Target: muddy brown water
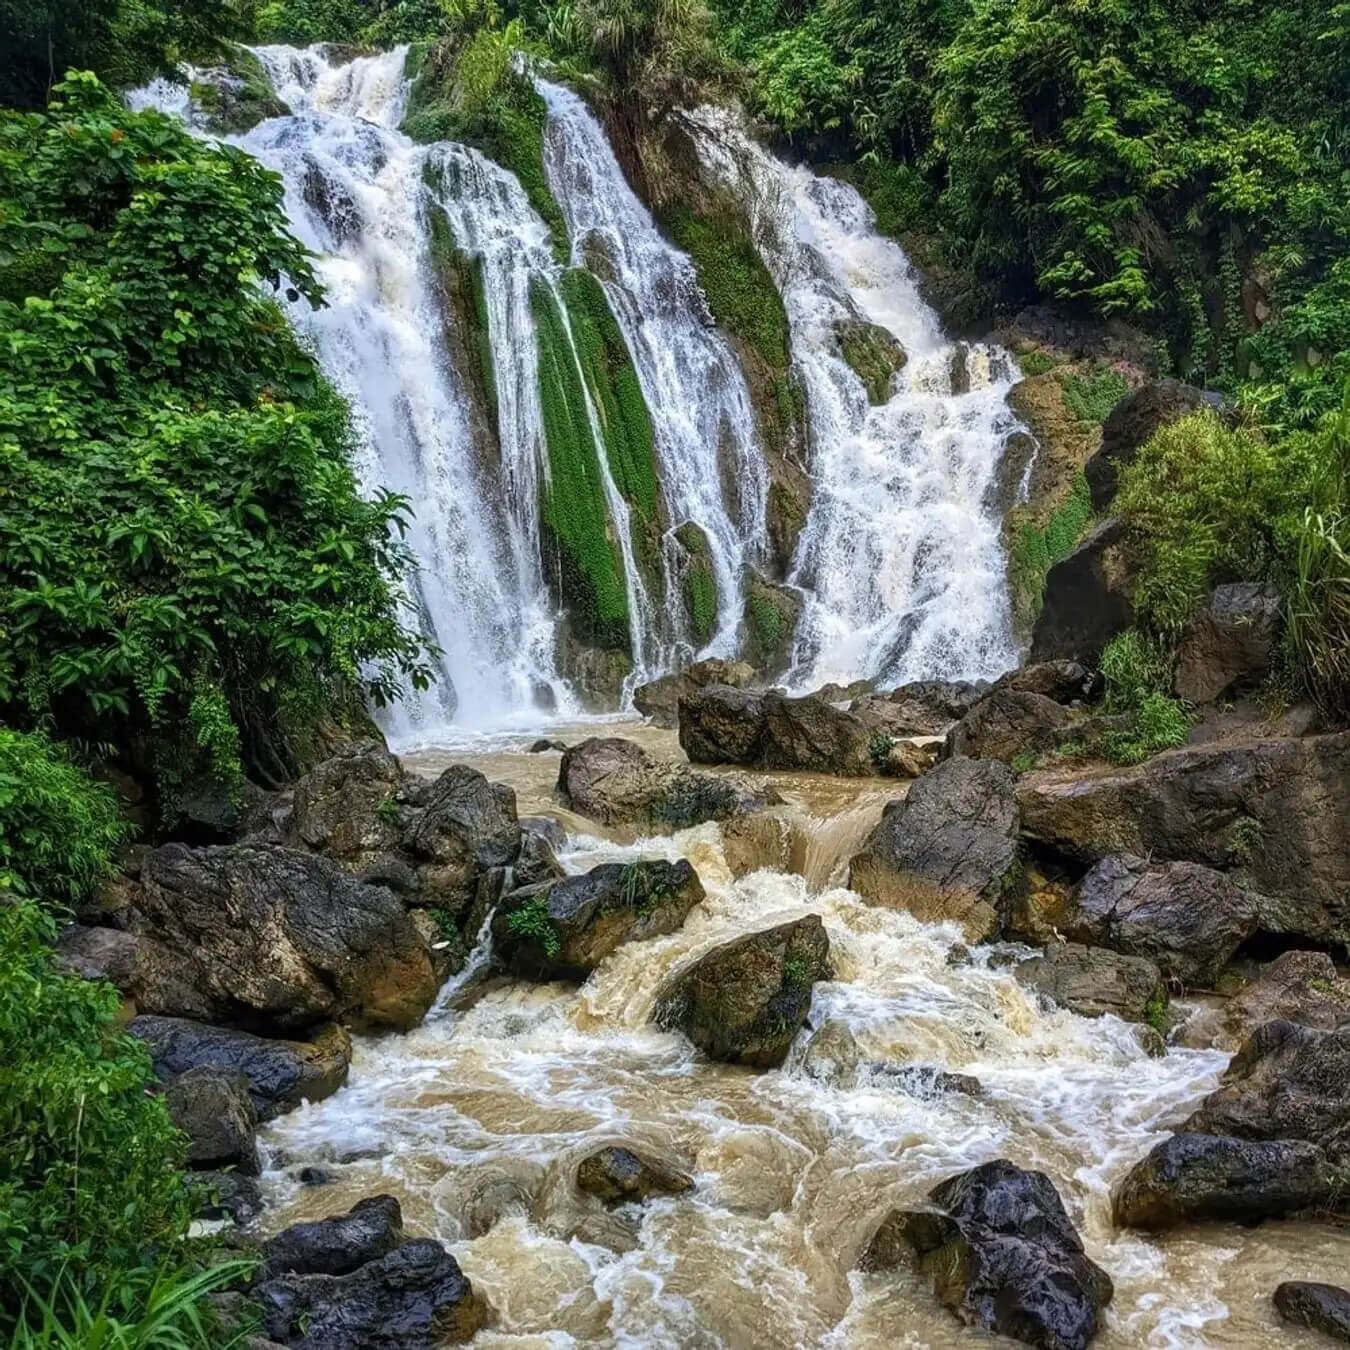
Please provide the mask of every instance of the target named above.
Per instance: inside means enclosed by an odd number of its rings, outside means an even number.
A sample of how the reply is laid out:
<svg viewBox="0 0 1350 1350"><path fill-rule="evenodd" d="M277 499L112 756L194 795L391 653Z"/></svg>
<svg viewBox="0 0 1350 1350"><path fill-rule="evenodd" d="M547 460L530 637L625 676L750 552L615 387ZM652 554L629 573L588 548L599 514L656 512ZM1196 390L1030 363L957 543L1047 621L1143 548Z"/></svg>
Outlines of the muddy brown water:
<svg viewBox="0 0 1350 1350"><path fill-rule="evenodd" d="M763 870L733 879L715 823L658 838L610 837L552 800L558 754L526 755L532 735L417 753L405 761L418 773L466 762L516 789L521 814L555 814L570 832L563 863L571 870L638 857L689 858L708 892L678 934L620 948L583 986L499 984L462 1012L450 1011L461 976L418 1031L359 1042L346 1089L268 1125L265 1232L346 1209L364 1196L389 1192L401 1198L409 1231L443 1239L494 1311L476 1347L525 1347L938 1348L1011 1343L963 1329L910 1271L861 1275L852 1266L888 1208L917 1202L943 1177L1001 1155L1051 1176L1093 1256L1115 1279L1116 1295L1096 1344L1105 1347L1312 1347L1315 1338L1279 1324L1269 1295L1284 1278L1345 1282L1350 1266L1350 1230L1312 1222L1193 1226L1159 1239L1112 1228L1109 1187L1215 1085L1227 1055L1178 1047L1150 1060L1126 1024L1044 1009L980 948L968 966L946 965L957 930L866 905L839 884L844 860L897 793L894 783L769 774L818 847L805 875ZM816 987L810 1023L782 1071L758 1073L705 1062L681 1039L647 1025L659 986L672 971L727 938L810 912L821 914L830 937L837 978ZM980 1078L985 1096L918 1099L862 1083L848 1091L811 1077L802 1060L809 1031L833 1019L849 1026L865 1057L932 1064ZM619 1141L661 1153L695 1175L692 1193L610 1213L572 1185L581 1156ZM679 754L673 733L628 724L601 730L636 738L655 754ZM301 1164L322 1164L332 1182L305 1188L295 1177ZM567 742L597 728L551 729Z"/></svg>

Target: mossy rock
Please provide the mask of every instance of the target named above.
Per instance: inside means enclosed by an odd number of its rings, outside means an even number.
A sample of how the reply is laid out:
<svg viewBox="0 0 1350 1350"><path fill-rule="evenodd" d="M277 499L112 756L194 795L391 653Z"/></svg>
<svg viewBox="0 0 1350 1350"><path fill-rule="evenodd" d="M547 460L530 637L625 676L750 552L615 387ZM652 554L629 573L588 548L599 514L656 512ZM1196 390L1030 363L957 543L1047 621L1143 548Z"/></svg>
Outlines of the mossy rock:
<svg viewBox="0 0 1350 1350"><path fill-rule="evenodd" d="M790 662L791 651L801 607L801 597L793 590L753 576L748 581L745 614L746 639L744 649L744 657L765 676L773 676L785 670Z"/></svg>
<svg viewBox="0 0 1350 1350"><path fill-rule="evenodd" d="M718 613L718 593L706 535L702 528L690 520L677 527L675 537L682 551L680 581L685 614L690 630L700 646L710 640L716 630Z"/></svg>
<svg viewBox="0 0 1350 1350"><path fill-rule="evenodd" d="M624 651L631 649L627 592L619 552L608 513L598 449L591 429L582 374L573 351L564 316L550 285L537 278L530 291L539 344L539 388L549 466L541 492L541 533L545 573L559 605L567 610L574 634L588 645Z"/></svg>
<svg viewBox="0 0 1350 1350"><path fill-rule="evenodd" d="M893 378L907 365L908 357L901 344L888 330L862 319L850 318L837 321L833 328L840 357L853 370L867 390L869 401L874 407L886 403L890 396Z"/></svg>
<svg viewBox="0 0 1350 1350"><path fill-rule="evenodd" d="M224 59L219 65L200 71L190 87L191 98L204 115L207 130L219 135L243 135L263 121L273 118L291 116L291 110L275 93L259 58L247 48L230 44L226 49Z"/></svg>
<svg viewBox="0 0 1350 1350"><path fill-rule="evenodd" d="M584 710L593 713L612 712L620 706L623 688L633 669L633 661L628 651L601 648L589 645L578 637L567 624L559 638L556 649L558 672L567 682Z"/></svg>

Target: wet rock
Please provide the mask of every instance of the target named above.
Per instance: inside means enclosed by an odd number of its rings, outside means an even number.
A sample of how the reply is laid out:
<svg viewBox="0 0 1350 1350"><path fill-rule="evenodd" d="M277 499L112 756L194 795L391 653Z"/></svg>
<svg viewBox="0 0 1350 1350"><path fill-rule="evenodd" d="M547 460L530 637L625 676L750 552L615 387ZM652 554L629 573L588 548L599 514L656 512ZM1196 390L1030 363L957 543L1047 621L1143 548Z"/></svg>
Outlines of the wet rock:
<svg viewBox="0 0 1350 1350"><path fill-rule="evenodd" d="M658 996L653 1020L664 1029L683 1032L711 1058L763 1068L780 1066L809 1011L814 982L831 977L828 937L818 916L809 915L790 923L742 937L713 949L670 980Z"/></svg>
<svg viewBox="0 0 1350 1350"><path fill-rule="evenodd" d="M484 878L495 870L513 866L520 850L520 832L514 790L504 785L490 783L481 773L465 765L449 767L426 792L420 814L405 841L405 848L419 863L422 903L459 914L471 907Z"/></svg>
<svg viewBox="0 0 1350 1350"><path fill-rule="evenodd" d="M263 1031L298 1031L325 1020L340 1019L362 1027L407 1028L417 1023L433 1000L439 984L429 946L394 895L383 887L364 885L328 859L280 846L247 844L197 849L171 844L147 854L142 870L137 933L173 955L175 982L195 991L189 1007L142 1001L144 1011L172 1015L186 1012Z"/></svg>
<svg viewBox="0 0 1350 1350"><path fill-rule="evenodd" d="M1131 596L1133 570L1125 548L1125 526L1119 518L1111 518L1094 527L1068 556L1052 566L1047 574L1041 610L1032 633L1031 662L1036 663L1057 660L1069 660L1095 666L1109 640L1133 625L1134 611Z"/></svg>
<svg viewBox="0 0 1350 1350"><path fill-rule="evenodd" d="M833 332L836 348L840 357L862 381L870 403L875 406L885 404L889 399L894 378L907 364L908 356L898 340L886 329L857 317L849 317L834 321Z"/></svg>
<svg viewBox="0 0 1350 1350"><path fill-rule="evenodd" d="M1162 427L1205 406L1207 401L1204 391L1172 379L1162 379L1146 383L1122 397L1108 416L1103 428L1101 447L1086 463L1083 471L1089 484L1093 512L1101 512L1116 495L1119 471L1132 463L1138 450Z"/></svg>
<svg viewBox="0 0 1350 1350"><path fill-rule="evenodd" d="M1209 1095L1185 1124L1185 1130L1253 1140L1307 1140L1321 1145L1331 1157L1350 1157L1350 1027L1324 1031L1276 1021L1260 1026L1232 1059L1219 1088Z"/></svg>
<svg viewBox="0 0 1350 1350"><path fill-rule="evenodd" d="M965 715L987 691L987 686L966 682L920 681L900 686L877 697L889 706L883 715L888 727L896 735L941 735L956 721ZM876 710L876 700L870 700L866 706Z"/></svg>
<svg viewBox="0 0 1350 1350"><path fill-rule="evenodd" d="M1073 734L1074 718L1064 707L1050 698L1031 691L1003 688L993 691L978 702L947 734L946 753L950 756L964 756L974 759L995 759L1008 762L1022 755L1037 755L1055 749Z"/></svg>
<svg viewBox="0 0 1350 1350"><path fill-rule="evenodd" d="M803 602L802 592L797 588L774 582L752 571L746 578L746 604L744 625L745 657L768 679L786 670L791 662L792 646Z"/></svg>
<svg viewBox="0 0 1350 1350"><path fill-rule="evenodd" d="M298 1179L303 1186L310 1187L320 1187L332 1184L335 1178L333 1173L322 1167L307 1166L300 1169L298 1173Z"/></svg>
<svg viewBox="0 0 1350 1350"><path fill-rule="evenodd" d="M678 701L679 742L690 760L696 764L733 764L752 765L758 763L765 726L764 694L720 685L712 685L683 694Z"/></svg>
<svg viewBox="0 0 1350 1350"><path fill-rule="evenodd" d="M1323 952L1288 951L1262 969L1257 978L1228 1000L1220 1010L1198 1016L1185 1030L1185 1044L1194 1047L1210 1047L1234 1050L1261 1025L1278 1020L1329 1031L1350 1024L1350 981L1342 978L1330 957Z"/></svg>
<svg viewBox="0 0 1350 1350"><path fill-rule="evenodd" d="M802 1068L812 1078L844 1088L854 1085L861 1060L861 1054L853 1033L846 1022L832 1018L813 1033L805 1048L802 1059Z"/></svg>
<svg viewBox="0 0 1350 1350"><path fill-rule="evenodd" d="M1128 854L1101 859L1082 879L1062 919L1062 932L1071 939L1154 961L1165 976L1191 986L1210 986L1241 944L1256 930L1256 901L1222 873L1193 863L1155 863Z"/></svg>
<svg viewBox="0 0 1350 1350"><path fill-rule="evenodd" d="M1323 945L1350 942L1350 815L1343 807L1350 795L1350 732L1296 739L1271 738L1217 745L1199 745L1165 753L1128 770L1048 771L1019 778L1017 796L1024 833L1059 853L1090 863L1109 855L1126 853L1160 860L1186 860L1222 870L1240 869L1244 886L1257 896L1258 929Z"/></svg>
<svg viewBox="0 0 1350 1350"><path fill-rule="evenodd" d="M948 1072L935 1065L923 1064L893 1064L882 1061L866 1061L860 1067L860 1076L871 1086L900 1092L906 1095L924 1100L932 1100L945 1095L954 1094L978 1098L983 1096L984 1090L979 1080L971 1075Z"/></svg>
<svg viewBox="0 0 1350 1350"><path fill-rule="evenodd" d="M493 919L494 948L500 961L514 973L536 979L585 979L600 962L624 942L637 941L675 931L705 894L696 872L685 859L674 863L654 861L602 865L585 874L517 891L503 898Z"/></svg>
<svg viewBox="0 0 1350 1350"><path fill-rule="evenodd" d="M521 836L520 851L512 872L514 889L535 885L562 878L565 872L557 860L556 852L565 844L565 832L557 821L547 818L529 818L521 820Z"/></svg>
<svg viewBox="0 0 1350 1350"><path fill-rule="evenodd" d="M583 1159L577 1170L577 1186L583 1191L596 1196L610 1206L644 1201L654 1195L671 1195L680 1194L692 1188L693 1182L687 1174L658 1160L646 1157L624 1147L606 1147Z"/></svg>
<svg viewBox="0 0 1350 1350"><path fill-rule="evenodd" d="M414 1239L345 1276L285 1274L258 1285L254 1296L262 1307L265 1335L297 1350L433 1350L438 1345L467 1342L485 1322L485 1309L456 1262L438 1242Z"/></svg>
<svg viewBox="0 0 1350 1350"><path fill-rule="evenodd" d="M738 817L723 823L721 827L724 861L734 877L739 878L757 870L764 869L803 875L809 841L804 821L786 812L772 810Z"/></svg>
<svg viewBox="0 0 1350 1350"><path fill-rule="evenodd" d="M940 757L941 743L936 741L919 742L915 740L894 740L887 751L881 766L885 776L904 779L918 778L935 766Z"/></svg>
<svg viewBox="0 0 1350 1350"><path fill-rule="evenodd" d="M995 684L994 689L1037 694L1064 705L1095 700L1103 693L1104 684L1100 674L1076 661L1068 660L1051 660L1020 667L1004 676Z"/></svg>
<svg viewBox="0 0 1350 1350"><path fill-rule="evenodd" d="M1276 587L1251 582L1216 587L1206 604L1194 616L1178 647L1173 686L1177 697L1196 704L1209 703L1257 683L1269 673L1279 645L1283 622L1282 600Z"/></svg>
<svg viewBox="0 0 1350 1350"><path fill-rule="evenodd" d="M558 740L543 738L535 741L528 747L528 754L539 754L553 752L564 753L568 748L564 742Z"/></svg>
<svg viewBox="0 0 1350 1350"><path fill-rule="evenodd" d="M199 1218L208 1221L228 1219L240 1227L246 1227L262 1212L263 1202L260 1184L256 1178L234 1171L206 1172L193 1172L189 1178L189 1188L192 1194L194 1214Z"/></svg>
<svg viewBox="0 0 1350 1350"><path fill-rule="evenodd" d="M1274 1305L1284 1322L1318 1331L1334 1339L1350 1343L1350 1291L1330 1285L1310 1282L1288 1281L1278 1285L1273 1296Z"/></svg>
<svg viewBox="0 0 1350 1350"><path fill-rule="evenodd" d="M167 1081L200 1067L224 1074L240 1073L247 1082L249 1095L259 1120L264 1122L295 1108L303 1101L319 1101L331 1095L345 1083L352 1052L350 1038L339 1026L331 1025L318 1029L307 1042L269 1040L240 1031L204 1025L190 1020L153 1016L138 1016L130 1022L127 1030L148 1043L156 1073Z"/></svg>
<svg viewBox="0 0 1350 1350"><path fill-rule="evenodd" d="M173 1123L188 1137L187 1160L192 1168L216 1170L232 1167L247 1175L258 1176L261 1166L255 1138L257 1112L250 1095L251 1083L242 1073L199 1067L175 1077L166 1088L165 1103Z"/></svg>
<svg viewBox="0 0 1350 1350"><path fill-rule="evenodd" d="M754 668L746 662L709 659L694 664L675 674L668 675L638 687L634 692L633 700L636 710L657 726L674 729L678 724L678 705L681 696L693 690L715 685L745 689L755 678Z"/></svg>
<svg viewBox="0 0 1350 1350"><path fill-rule="evenodd" d="M782 799L773 790L735 778L701 773L680 762L655 760L636 744L620 738L592 738L569 750L562 758L557 787L564 800L576 811L607 824L625 822L684 828L710 820L720 820L759 810Z"/></svg>
<svg viewBox="0 0 1350 1350"><path fill-rule="evenodd" d="M979 941L995 933L1018 870L1017 815L1011 770L998 762L953 758L918 779L903 802L889 810L850 865L849 886L870 902L909 911L925 921L954 920L963 925L968 940Z"/></svg>
<svg viewBox="0 0 1350 1350"><path fill-rule="evenodd" d="M130 1002L134 1011L141 1008L174 1008L203 1018L212 1015L211 1001L190 982L171 949L148 937L119 929L70 924L61 931L55 944L58 957L65 968L84 979L108 981Z"/></svg>
<svg viewBox="0 0 1350 1350"><path fill-rule="evenodd" d="M1015 970L1017 981L1071 1011L1090 1018L1111 1014L1128 1021L1143 1022L1160 1013L1166 1004L1166 995L1158 968L1150 960L1075 944L1051 943L1042 956L1020 963Z"/></svg>
<svg viewBox="0 0 1350 1350"><path fill-rule="evenodd" d="M398 1200L391 1194L362 1199L348 1213L291 1226L263 1244L264 1265L257 1277L263 1281L285 1273L339 1275L348 1274L398 1248L405 1242L401 1210Z"/></svg>
<svg viewBox="0 0 1350 1350"><path fill-rule="evenodd" d="M998 1160L948 1179L929 1194L938 1212L893 1212L886 1218L862 1260L863 1269L889 1270L916 1253L920 1268L933 1278L936 1297L964 1323L1051 1350L1082 1350L1096 1334L1103 1310L1114 1295L1109 1275L1088 1258L1051 1181L1042 1173L1022 1170L1006 1160Z"/></svg>
<svg viewBox="0 0 1350 1350"><path fill-rule="evenodd" d="M1158 1231L1187 1222L1207 1220L1255 1221L1301 1211L1323 1202L1328 1193L1329 1162L1322 1150L1310 1142L1293 1140L1249 1141L1188 1130L1178 1133L1158 1145L1122 1179L1113 1192L1113 1213L1117 1225Z"/></svg>
<svg viewBox="0 0 1350 1350"><path fill-rule="evenodd" d="M293 842L310 850L320 852L354 870L395 849L399 844L398 795L404 786L404 775L398 762L383 744L367 742L349 747L320 764L296 783L293 793L293 810L290 833Z"/></svg>

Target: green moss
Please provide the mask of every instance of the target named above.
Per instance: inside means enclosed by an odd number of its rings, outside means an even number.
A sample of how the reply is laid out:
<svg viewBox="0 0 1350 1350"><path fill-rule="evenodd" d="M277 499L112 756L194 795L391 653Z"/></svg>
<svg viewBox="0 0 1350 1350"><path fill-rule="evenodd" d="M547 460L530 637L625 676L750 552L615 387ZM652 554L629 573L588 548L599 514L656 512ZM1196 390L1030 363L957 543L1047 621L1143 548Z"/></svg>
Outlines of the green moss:
<svg viewBox="0 0 1350 1350"><path fill-rule="evenodd" d="M882 405L889 399L893 376L906 365L906 355L900 345L887 330L866 322L848 321L837 328L840 355L863 383L872 406Z"/></svg>
<svg viewBox="0 0 1350 1350"><path fill-rule="evenodd" d="M431 262L438 280L456 318L464 327L470 348L476 359L476 373L485 402L495 421L498 407L498 396L488 308L486 299L483 258L457 247L448 217L442 210L432 207L428 212Z"/></svg>
<svg viewBox="0 0 1350 1350"><path fill-rule="evenodd" d="M653 425L633 362L600 282L590 273L578 268L565 273L560 287L568 310L576 353L602 429L609 469L619 491L646 523L654 520L658 509Z"/></svg>
<svg viewBox="0 0 1350 1350"><path fill-rule="evenodd" d="M711 215L696 215L687 205L675 204L662 211L662 223L673 240L693 261L715 322L751 346L773 371L785 376L790 362L788 321L782 299L741 217L730 209ZM789 397L786 388L779 397Z"/></svg>
<svg viewBox="0 0 1350 1350"><path fill-rule="evenodd" d="M549 227L557 260L564 263L569 259L566 222L548 184L543 155L543 140L547 119L547 106L526 77L511 69L504 72L491 93L469 100L459 85L459 68L456 44L447 41L410 55L407 70L412 79L402 131L420 144L451 140L476 148L517 177L532 207Z"/></svg>
<svg viewBox="0 0 1350 1350"><path fill-rule="evenodd" d="M1028 772L1035 768L1038 761L1037 753L1030 751L1021 751L1014 755L1010 762L1010 767L1015 774L1020 774Z"/></svg>
<svg viewBox="0 0 1350 1350"><path fill-rule="evenodd" d="M1033 621L1041 611L1046 576L1051 567L1073 551L1092 515L1090 490L1084 475L1080 471L1075 477L1069 494L1053 513L1044 529L1025 522L1014 537L1009 560L1009 573L1015 611Z"/></svg>
<svg viewBox="0 0 1350 1350"><path fill-rule="evenodd" d="M513 933L522 939L535 941L551 959L561 952L561 941L549 917L547 894L541 893L530 897L526 902L508 916L507 924Z"/></svg>
<svg viewBox="0 0 1350 1350"><path fill-rule="evenodd" d="M764 595L751 594L746 601L746 617L753 641L760 651L767 654L777 650L786 633L786 619L780 608Z"/></svg>
<svg viewBox="0 0 1350 1350"><path fill-rule="evenodd" d="M631 645L626 589L606 507L598 450L588 419L583 377L572 347L563 315L547 282L537 278L530 291L539 344L539 388L548 456L548 471L541 495L541 521L545 534L546 561L560 602L569 610L578 637L599 646L625 650Z"/></svg>
<svg viewBox="0 0 1350 1350"><path fill-rule="evenodd" d="M1032 378L1046 373L1063 363L1060 358L1051 353L1037 350L1018 355L1017 359L1023 378Z"/></svg>
<svg viewBox="0 0 1350 1350"><path fill-rule="evenodd" d="M711 567L705 563L696 563L686 571L683 582L686 608L695 638L699 643L706 643L716 631L717 611L717 587Z"/></svg>
<svg viewBox="0 0 1350 1350"><path fill-rule="evenodd" d="M810 986L812 982L811 973L811 964L803 958L790 957L784 960L782 968L782 983L785 988L799 990Z"/></svg>
<svg viewBox="0 0 1350 1350"><path fill-rule="evenodd" d="M218 134L244 134L263 120L290 115L290 109L276 95L258 56L243 46L228 45L221 67L231 79L230 85L222 89L219 84L205 81L195 82L190 87L191 98L206 116L208 130Z"/></svg>
<svg viewBox="0 0 1350 1350"><path fill-rule="evenodd" d="M1064 379L1064 403L1081 422L1092 425L1101 425L1119 400L1128 392L1128 383L1122 374L1108 367L1102 367L1088 375L1071 375Z"/></svg>
<svg viewBox="0 0 1350 1350"><path fill-rule="evenodd" d="M1170 1019L1167 996L1164 988L1160 983L1155 989L1144 1009L1144 1022L1158 1032L1160 1036L1166 1037L1170 1027Z"/></svg>

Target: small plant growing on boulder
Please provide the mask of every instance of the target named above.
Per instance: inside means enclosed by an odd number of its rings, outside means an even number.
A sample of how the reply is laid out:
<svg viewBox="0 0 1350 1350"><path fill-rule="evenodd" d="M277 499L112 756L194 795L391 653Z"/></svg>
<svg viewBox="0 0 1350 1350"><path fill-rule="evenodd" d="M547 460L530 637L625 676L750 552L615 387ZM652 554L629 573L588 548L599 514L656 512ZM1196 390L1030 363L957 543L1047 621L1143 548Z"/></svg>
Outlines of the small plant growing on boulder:
<svg viewBox="0 0 1350 1350"><path fill-rule="evenodd" d="M537 942L551 959L561 952L561 941L549 917L546 894L541 893L532 897L509 916L508 923L512 931L519 936Z"/></svg>

